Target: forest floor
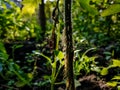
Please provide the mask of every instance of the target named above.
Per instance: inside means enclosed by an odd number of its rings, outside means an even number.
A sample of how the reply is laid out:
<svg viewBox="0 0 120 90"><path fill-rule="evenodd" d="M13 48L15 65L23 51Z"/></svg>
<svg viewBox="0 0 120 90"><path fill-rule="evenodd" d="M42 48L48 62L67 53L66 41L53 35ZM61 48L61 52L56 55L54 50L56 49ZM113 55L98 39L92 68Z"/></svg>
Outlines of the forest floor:
<svg viewBox="0 0 120 90"><path fill-rule="evenodd" d="M118 90L115 88L113 88L106 85L106 81L105 80L107 79L103 78L98 78L98 76L96 74L92 73L91 74L83 76L78 77L77 81L81 84L77 86L76 89L77 90ZM46 50L49 50L48 47L41 48L41 47L38 48L35 42L30 42L26 41L28 42L18 42L6 43L5 45L7 52L10 56L11 59L12 57L12 46L15 45L23 45L23 47L15 49L14 54L14 59L16 60L20 60L21 64L20 62L21 67L24 65L22 64L27 65L25 62L25 57L26 53L32 53L33 50L38 50L38 49L42 51L44 51L43 54ZM37 66L39 67L38 71L38 75L37 76L34 80L36 82L41 81L39 80L43 81L42 80L41 76L43 76L47 74L51 74L49 72L51 71L47 71L43 64L45 63L42 59L42 62L40 59L38 63L37 61ZM50 86L49 88L50 85L47 85L47 87L45 86L46 87L41 87L33 86L32 88L26 87L21 88L20 90L28 89L31 90L49 90ZM55 86L55 90L65 90L65 84L63 84ZM27 67L32 67L33 64L32 64ZM47 53L48 57L50 54L51 53ZM61 79L63 79L62 75L60 78Z"/></svg>

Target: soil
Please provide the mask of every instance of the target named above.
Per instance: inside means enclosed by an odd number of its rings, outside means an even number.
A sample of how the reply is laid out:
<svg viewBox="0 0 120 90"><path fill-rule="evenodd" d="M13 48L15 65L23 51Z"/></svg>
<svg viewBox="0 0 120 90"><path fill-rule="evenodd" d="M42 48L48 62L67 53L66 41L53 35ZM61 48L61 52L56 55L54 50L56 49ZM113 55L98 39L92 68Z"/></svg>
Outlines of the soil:
<svg viewBox="0 0 120 90"><path fill-rule="evenodd" d="M97 76L96 77L93 73L92 75L84 76L81 78L79 78L79 83L80 81L81 86L79 86L75 89L78 90L115 90L117 89L107 86L107 85L105 81L101 79L98 79Z"/></svg>

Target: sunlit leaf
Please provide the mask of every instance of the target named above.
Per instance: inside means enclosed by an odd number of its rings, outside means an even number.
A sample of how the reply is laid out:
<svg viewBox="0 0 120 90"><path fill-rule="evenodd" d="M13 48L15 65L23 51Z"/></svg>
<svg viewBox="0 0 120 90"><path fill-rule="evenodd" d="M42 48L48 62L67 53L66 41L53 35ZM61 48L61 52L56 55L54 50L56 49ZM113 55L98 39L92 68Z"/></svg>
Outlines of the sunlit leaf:
<svg viewBox="0 0 120 90"><path fill-rule="evenodd" d="M41 3L41 0L23 0L22 3L24 5L29 5L27 4L36 6Z"/></svg>
<svg viewBox="0 0 120 90"><path fill-rule="evenodd" d="M35 9L39 7L38 6L41 2L41 0L23 0L22 3L24 6L22 9L22 15L25 16L30 16L35 13Z"/></svg>
<svg viewBox="0 0 120 90"><path fill-rule="evenodd" d="M108 68L103 68L101 71L101 75L107 75L108 73Z"/></svg>
<svg viewBox="0 0 120 90"><path fill-rule="evenodd" d="M101 16L107 16L118 13L120 12L120 4L114 4L112 5L111 5L106 9L101 12Z"/></svg>
<svg viewBox="0 0 120 90"><path fill-rule="evenodd" d="M116 66L120 67L120 60L113 59L112 62L113 60L113 66Z"/></svg>
<svg viewBox="0 0 120 90"><path fill-rule="evenodd" d="M30 5L25 5L22 10L22 15L30 15L30 16L35 13L35 7Z"/></svg>
<svg viewBox="0 0 120 90"><path fill-rule="evenodd" d="M55 55L56 55L59 60L60 58L60 60L64 58L64 55L62 51L55 51Z"/></svg>
<svg viewBox="0 0 120 90"><path fill-rule="evenodd" d="M114 80L120 80L120 76L115 76L111 79Z"/></svg>
<svg viewBox="0 0 120 90"><path fill-rule="evenodd" d="M107 82L107 85L110 86L114 87L117 86L117 82L115 81L110 81L112 82Z"/></svg>

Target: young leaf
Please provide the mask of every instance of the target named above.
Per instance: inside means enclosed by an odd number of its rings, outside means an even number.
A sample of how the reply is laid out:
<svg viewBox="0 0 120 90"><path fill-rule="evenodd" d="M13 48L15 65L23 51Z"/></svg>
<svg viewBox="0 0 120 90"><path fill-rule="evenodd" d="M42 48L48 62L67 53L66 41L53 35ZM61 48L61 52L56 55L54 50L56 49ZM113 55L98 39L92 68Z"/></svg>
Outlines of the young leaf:
<svg viewBox="0 0 120 90"><path fill-rule="evenodd" d="M106 9L101 12L101 16L107 16L118 13L120 12L120 4L114 4L112 5L111 5Z"/></svg>
<svg viewBox="0 0 120 90"><path fill-rule="evenodd" d="M57 57L60 59L63 59L64 57L64 56L63 52L59 51L59 53Z"/></svg>
<svg viewBox="0 0 120 90"><path fill-rule="evenodd" d="M103 68L101 72L101 75L107 75L108 73L108 68Z"/></svg>

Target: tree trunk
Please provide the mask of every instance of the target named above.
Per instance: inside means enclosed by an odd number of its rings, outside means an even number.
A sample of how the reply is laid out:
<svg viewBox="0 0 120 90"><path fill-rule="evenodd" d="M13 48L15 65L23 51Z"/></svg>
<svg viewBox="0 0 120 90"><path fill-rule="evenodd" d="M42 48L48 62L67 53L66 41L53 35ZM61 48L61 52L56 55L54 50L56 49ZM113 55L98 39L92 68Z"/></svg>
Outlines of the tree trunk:
<svg viewBox="0 0 120 90"><path fill-rule="evenodd" d="M41 4L39 4L39 22L42 30L42 34L41 34L43 37L43 39L45 34L46 28L46 20L45 11L45 7L44 0L41 0Z"/></svg>
<svg viewBox="0 0 120 90"><path fill-rule="evenodd" d="M73 53L74 55L73 49L72 34L72 30L71 15L71 0L65 0L65 26L64 33L65 37L64 35L65 40L64 38L65 42L65 70L66 84L66 90L75 90L74 81L73 66Z"/></svg>

